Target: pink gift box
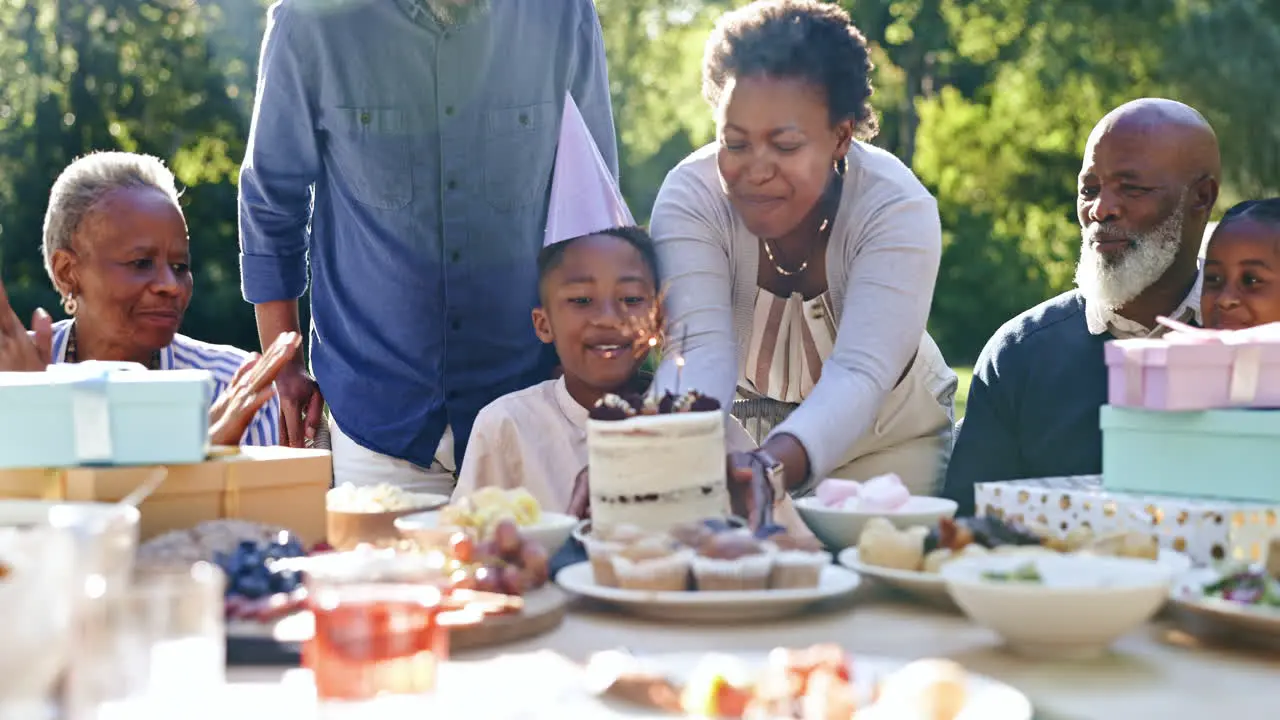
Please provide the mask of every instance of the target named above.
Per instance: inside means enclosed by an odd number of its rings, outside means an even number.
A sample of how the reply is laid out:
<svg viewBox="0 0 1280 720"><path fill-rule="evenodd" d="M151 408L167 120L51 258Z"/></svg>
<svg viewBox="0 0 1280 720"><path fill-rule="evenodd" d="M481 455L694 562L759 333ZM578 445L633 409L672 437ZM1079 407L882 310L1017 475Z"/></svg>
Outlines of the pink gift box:
<svg viewBox="0 0 1280 720"><path fill-rule="evenodd" d="M1243 407L1266 408L1280 407L1280 341L1228 332L1198 331L1194 333L1172 333L1160 339L1113 340L1107 343L1105 349L1109 378L1109 404L1120 407L1173 411L1189 411Z"/></svg>

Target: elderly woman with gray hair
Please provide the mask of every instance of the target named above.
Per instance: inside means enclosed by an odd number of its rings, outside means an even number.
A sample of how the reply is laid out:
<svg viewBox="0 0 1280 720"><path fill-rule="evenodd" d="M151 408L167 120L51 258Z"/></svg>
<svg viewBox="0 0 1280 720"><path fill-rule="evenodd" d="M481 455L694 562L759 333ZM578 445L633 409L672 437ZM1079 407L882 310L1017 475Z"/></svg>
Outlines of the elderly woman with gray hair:
<svg viewBox="0 0 1280 720"><path fill-rule="evenodd" d="M44 224L43 247L45 266L70 319L50 325L42 310L33 319L33 333L28 337L0 292L0 370L37 370L47 363L73 363L88 360L137 362L153 370L197 368L211 371L216 385L211 413L211 440L224 444L274 445L278 443L280 410L271 382L301 342L295 334L274 344L263 358L230 346L202 342L177 333L193 293L188 235L173 174L156 157L124 152L99 152L77 159L60 174L52 189Z"/></svg>

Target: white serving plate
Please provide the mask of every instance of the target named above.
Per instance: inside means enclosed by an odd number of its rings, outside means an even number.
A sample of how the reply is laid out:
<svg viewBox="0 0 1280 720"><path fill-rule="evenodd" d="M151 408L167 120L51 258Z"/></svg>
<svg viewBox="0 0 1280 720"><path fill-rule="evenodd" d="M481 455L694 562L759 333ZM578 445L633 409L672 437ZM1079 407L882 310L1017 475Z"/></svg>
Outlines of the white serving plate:
<svg viewBox="0 0 1280 720"><path fill-rule="evenodd" d="M869 511L836 509L823 506L816 496L798 499L795 504L800 516L812 532L829 548L836 551L857 545L867 522L874 518L883 518L899 529L907 529L918 526L935 527L941 519L954 517L958 506L953 500L924 496L912 496L904 507L891 511Z"/></svg>
<svg viewBox="0 0 1280 720"><path fill-rule="evenodd" d="M858 573L878 580L900 591L922 600L951 608L956 608L955 602L947 588L946 580L938 573L898 570L866 564L860 561L857 547L850 547L839 553L837 560L839 564ZM1188 555L1176 551L1161 549L1156 563L1168 566L1176 576L1191 569L1192 561Z"/></svg>
<svg viewBox="0 0 1280 720"><path fill-rule="evenodd" d="M863 575L874 578L889 586L922 600L950 607L955 607L941 574L893 569L862 563L859 558L858 547L849 547L839 553L837 560L839 564Z"/></svg>
<svg viewBox="0 0 1280 720"><path fill-rule="evenodd" d="M596 583L589 563L583 562L563 568L554 579L562 588L579 595L615 605L632 614L653 619L705 622L773 619L796 614L813 604L852 593L860 584L860 577L852 571L832 565L824 567L819 586L811 589L797 589L734 591L640 591L602 586Z"/></svg>
<svg viewBox="0 0 1280 720"><path fill-rule="evenodd" d="M1247 605L1220 598L1206 597L1203 592L1205 587L1218 581L1224 574L1217 568L1198 568L1178 576L1170 593L1170 602L1175 608L1203 618L1219 626L1243 632L1260 634L1271 638L1280 639L1280 609Z"/></svg>
<svg viewBox="0 0 1280 720"><path fill-rule="evenodd" d="M1008 685L987 677L966 672L969 700L956 720L1031 720L1033 713L1032 705L1025 695ZM852 660L854 681L860 692L870 696L876 682L907 665L908 661L874 656L854 655ZM640 661L645 669L658 672L679 683L687 682L705 655L700 653L672 653L641 656ZM659 720L676 716L636 707L612 698L598 700L599 712L591 716L609 720L620 718ZM728 656L741 663L749 670L762 669L767 663L767 653L715 653Z"/></svg>

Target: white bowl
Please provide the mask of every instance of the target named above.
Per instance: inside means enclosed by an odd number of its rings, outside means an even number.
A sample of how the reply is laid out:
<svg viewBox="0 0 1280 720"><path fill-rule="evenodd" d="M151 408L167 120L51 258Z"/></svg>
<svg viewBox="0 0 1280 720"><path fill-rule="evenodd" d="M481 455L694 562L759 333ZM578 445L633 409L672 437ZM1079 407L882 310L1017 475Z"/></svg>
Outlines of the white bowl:
<svg viewBox="0 0 1280 720"><path fill-rule="evenodd" d="M992 555L959 559L944 566L941 572L951 596L971 620L1000 634L1013 652L1039 658L1087 659L1099 656L1120 637L1146 622L1160 610L1167 598L1176 573L1170 565L1137 559L1068 554L1064 555L1008 556ZM1042 583L1015 582L986 579L983 574L989 571L1009 571L1032 562L1041 576Z"/></svg>
<svg viewBox="0 0 1280 720"><path fill-rule="evenodd" d="M579 522L578 517L544 511L536 524L519 528L522 537L532 540L543 546L549 556L553 556L565 544L574 528ZM404 516L395 520L395 527L403 535L410 537L417 537L430 541L439 540L456 531L456 527L444 526L440 525L440 511L429 511Z"/></svg>
<svg viewBox="0 0 1280 720"><path fill-rule="evenodd" d="M845 548L857 545L864 527L869 520L879 517L884 518L900 530L918 526L933 527L940 519L954 517L958 505L950 499L921 496L912 496L905 505L895 511L853 511L824 507L815 496L798 499L795 503L801 517L812 532L829 548L837 552Z"/></svg>

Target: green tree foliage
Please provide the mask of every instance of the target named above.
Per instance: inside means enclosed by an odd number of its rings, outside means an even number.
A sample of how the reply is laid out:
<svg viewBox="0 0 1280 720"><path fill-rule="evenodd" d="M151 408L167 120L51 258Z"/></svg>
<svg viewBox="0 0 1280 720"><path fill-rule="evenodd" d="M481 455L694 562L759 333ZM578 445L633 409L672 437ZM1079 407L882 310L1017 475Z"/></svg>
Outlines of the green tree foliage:
<svg viewBox="0 0 1280 720"><path fill-rule="evenodd" d="M1227 181L1220 210L1234 200L1280 190L1280 100L1280 3L1275 0L841 0L872 44L881 135L874 141L908 161L938 198L944 226L944 254L930 327L952 362L970 361L1001 321L1070 286L1080 236L1074 215L1075 178L1088 129L1111 107L1138 96L1156 94L1182 99L1205 112L1222 139ZM256 346L251 309L239 298L234 175L244 150L266 0L0 0L0 271L20 313L57 304L39 259L41 224L50 185L62 167L88 150L117 148L155 153L169 161L186 188L183 200L192 238L197 290L184 330L207 340ZM711 113L701 98L700 60L707 35L718 14L747 0L595 0L604 28L620 147L623 190L637 217L646 218L665 173L688 152L714 138Z"/></svg>

